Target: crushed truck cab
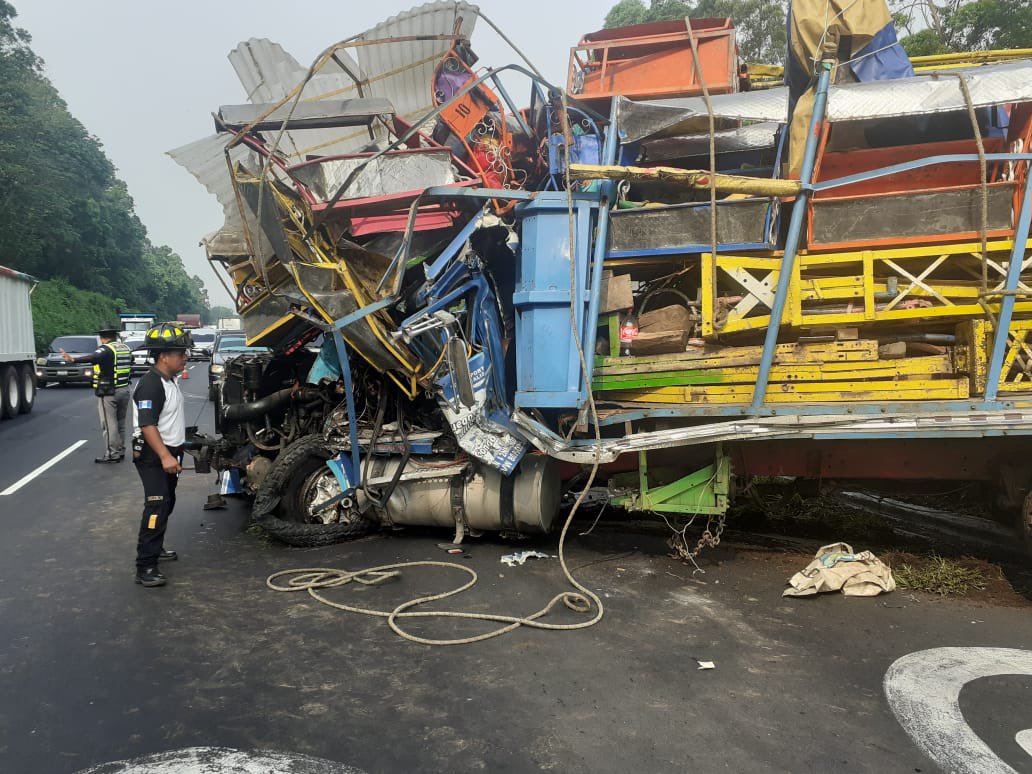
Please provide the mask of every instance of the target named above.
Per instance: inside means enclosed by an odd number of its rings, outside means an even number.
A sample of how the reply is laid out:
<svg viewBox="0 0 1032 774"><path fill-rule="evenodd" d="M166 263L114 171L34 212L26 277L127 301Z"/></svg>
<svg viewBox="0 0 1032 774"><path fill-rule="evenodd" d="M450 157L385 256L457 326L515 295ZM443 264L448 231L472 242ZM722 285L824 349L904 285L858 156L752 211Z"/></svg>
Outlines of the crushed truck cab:
<svg viewBox="0 0 1032 774"><path fill-rule="evenodd" d="M214 465L253 495L258 521L288 542L310 545L351 537L380 524L437 525L461 536L487 530L516 535L549 532L567 494L593 483L603 498L624 510L707 516L706 536L717 539L737 482L752 476L983 481L992 484L1026 539L1032 540L1032 507L1021 507L1032 484L1032 317L1029 236L1032 178L1032 61L979 59L966 68L916 74L891 35L880 71L863 57L877 32L845 17L854 50L847 62L803 39L792 43L817 63L802 82L773 88L738 65L731 21L650 25L587 34L575 50L565 93L520 64L481 66L469 43L479 15L475 6L456 2L421 5L329 50L308 69L271 41L250 41L229 54L253 102L215 110L216 134L170 153L224 204L226 225L203 241L211 262L233 292L248 345L270 349L227 361L217 401L219 439L211 446ZM656 54L695 67L689 79L649 65ZM526 83L523 103L508 90L518 78Z"/></svg>

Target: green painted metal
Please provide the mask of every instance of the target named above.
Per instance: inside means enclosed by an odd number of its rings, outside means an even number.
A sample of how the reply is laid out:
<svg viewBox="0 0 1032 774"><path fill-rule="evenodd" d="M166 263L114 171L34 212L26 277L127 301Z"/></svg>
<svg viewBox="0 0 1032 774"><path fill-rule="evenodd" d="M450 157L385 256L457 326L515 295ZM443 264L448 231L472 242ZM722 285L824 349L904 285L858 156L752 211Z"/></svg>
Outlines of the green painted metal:
<svg viewBox="0 0 1032 774"><path fill-rule="evenodd" d="M670 371L650 374L640 374L598 375L593 383L593 390L623 390L646 389L669 386L715 385L724 383L727 379L722 369Z"/></svg>
<svg viewBox="0 0 1032 774"><path fill-rule="evenodd" d="M715 463L665 485L653 488L649 485L646 452L639 453L639 469L637 473L638 492L631 494L614 497L611 504L630 510L691 514L718 515L725 513L728 507L730 484L730 458L724 454L722 447L717 446ZM618 477L614 477L615 483L620 484Z"/></svg>

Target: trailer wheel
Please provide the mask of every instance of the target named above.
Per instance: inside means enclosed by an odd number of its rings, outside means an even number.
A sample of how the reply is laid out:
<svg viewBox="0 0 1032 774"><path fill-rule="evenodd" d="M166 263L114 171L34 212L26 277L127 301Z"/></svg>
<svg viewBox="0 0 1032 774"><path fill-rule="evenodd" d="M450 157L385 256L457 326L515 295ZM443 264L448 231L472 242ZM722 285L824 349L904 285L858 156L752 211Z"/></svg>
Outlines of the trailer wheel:
<svg viewBox="0 0 1032 774"><path fill-rule="evenodd" d="M374 522L365 516L338 508L338 521L326 523L310 510L312 505L323 501L337 483L325 463L333 455L320 435L310 435L297 440L280 454L256 495L252 511L255 522L275 538L289 545L301 547L324 546L365 535L373 528Z"/></svg>
<svg viewBox="0 0 1032 774"><path fill-rule="evenodd" d="M16 366L5 365L0 370L0 416L5 419L12 418L18 414L21 406L19 381Z"/></svg>
<svg viewBox="0 0 1032 774"><path fill-rule="evenodd" d="M20 405L19 409L20 413L25 414L30 413L33 407L37 389L34 369L28 365L22 365L20 369Z"/></svg>

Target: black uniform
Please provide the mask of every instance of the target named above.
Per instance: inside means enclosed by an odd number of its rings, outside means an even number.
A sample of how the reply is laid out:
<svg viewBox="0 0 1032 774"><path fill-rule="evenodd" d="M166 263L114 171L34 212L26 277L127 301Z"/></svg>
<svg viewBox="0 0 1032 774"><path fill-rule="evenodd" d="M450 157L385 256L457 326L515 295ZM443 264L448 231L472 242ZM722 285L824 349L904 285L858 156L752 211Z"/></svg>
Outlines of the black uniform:
<svg viewBox="0 0 1032 774"><path fill-rule="evenodd" d="M142 427L153 426L157 428L162 439L172 456L181 462L185 440L185 421L183 413L183 396L175 379L167 379L156 368L152 369L139 379L133 393L134 434L133 441L133 459L143 484L145 500L139 533L136 562L138 571L156 567L162 550L168 519L175 505L175 494L178 476L164 472L159 456L146 442L142 436Z"/></svg>

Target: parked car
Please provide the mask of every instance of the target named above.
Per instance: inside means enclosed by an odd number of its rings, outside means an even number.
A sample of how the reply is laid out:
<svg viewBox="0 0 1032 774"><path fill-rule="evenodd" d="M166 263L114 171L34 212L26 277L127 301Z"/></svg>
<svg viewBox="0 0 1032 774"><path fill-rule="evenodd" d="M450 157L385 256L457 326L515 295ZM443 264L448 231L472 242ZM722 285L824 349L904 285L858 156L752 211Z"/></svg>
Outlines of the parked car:
<svg viewBox="0 0 1032 774"><path fill-rule="evenodd" d="M268 347L247 347L246 342L246 336L240 331L221 331L217 334L209 370L209 384L208 399L215 402L224 377L226 362L236 356L244 353L269 352Z"/></svg>
<svg viewBox="0 0 1032 774"><path fill-rule="evenodd" d="M129 344L133 351L131 374L134 377L140 376L149 370L153 362L149 350L143 348L146 342L142 339Z"/></svg>
<svg viewBox="0 0 1032 774"><path fill-rule="evenodd" d="M99 336L93 335L69 335L55 338L50 345L46 356L37 359L36 373L38 386L43 387L49 384L91 384L93 366L89 364L75 364L65 362L59 350L63 350L73 357L77 357L93 353L101 344Z"/></svg>
<svg viewBox="0 0 1032 774"><path fill-rule="evenodd" d="M194 343L188 354L190 360L205 360L211 358L217 333L214 329L206 328L202 328L191 331L191 335Z"/></svg>

